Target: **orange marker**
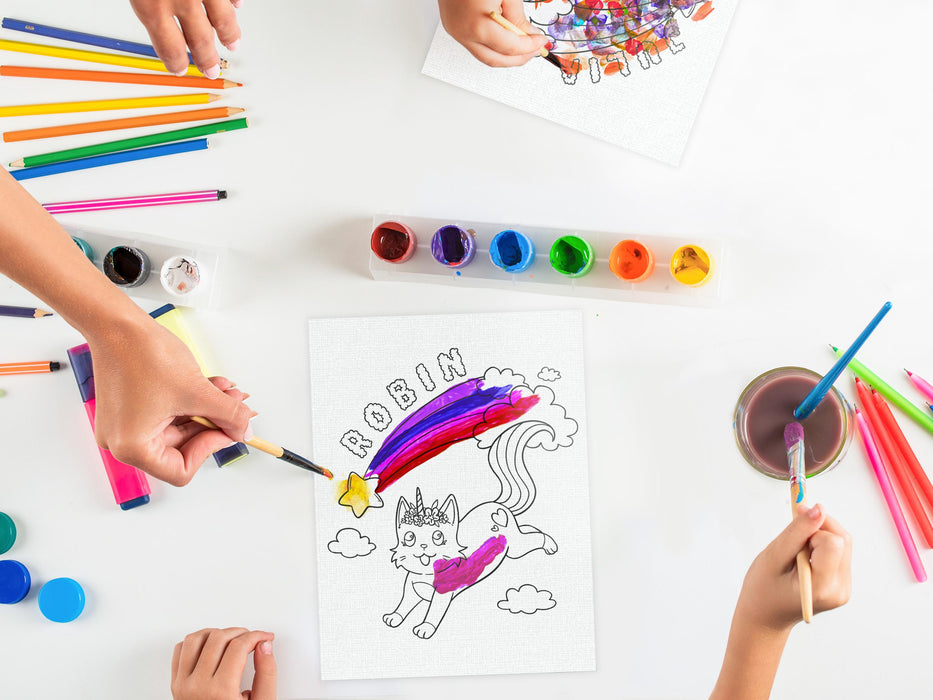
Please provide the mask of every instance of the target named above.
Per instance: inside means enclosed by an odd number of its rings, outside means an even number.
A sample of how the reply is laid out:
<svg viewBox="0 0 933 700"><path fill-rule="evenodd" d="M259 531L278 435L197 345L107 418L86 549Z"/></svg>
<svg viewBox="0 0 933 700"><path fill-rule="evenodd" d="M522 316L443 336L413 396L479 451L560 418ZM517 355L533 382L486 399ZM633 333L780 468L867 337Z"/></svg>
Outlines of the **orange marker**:
<svg viewBox="0 0 933 700"><path fill-rule="evenodd" d="M28 362L0 364L0 375L30 374L47 373L61 369L61 363L54 361L49 362Z"/></svg>

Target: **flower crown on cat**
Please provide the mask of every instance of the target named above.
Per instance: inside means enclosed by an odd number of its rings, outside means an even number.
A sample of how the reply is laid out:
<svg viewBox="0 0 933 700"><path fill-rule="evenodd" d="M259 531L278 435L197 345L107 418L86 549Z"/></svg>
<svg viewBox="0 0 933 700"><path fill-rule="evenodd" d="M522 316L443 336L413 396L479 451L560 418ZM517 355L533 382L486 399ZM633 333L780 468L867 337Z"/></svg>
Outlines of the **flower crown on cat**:
<svg viewBox="0 0 933 700"><path fill-rule="evenodd" d="M439 501L436 499L432 506L426 508L423 503L420 488L416 488L416 496L415 503L408 506L408 508L402 515L398 522L399 526L405 524L419 527L424 525L433 526L444 524L450 524L451 521L446 512L442 511L438 505Z"/></svg>

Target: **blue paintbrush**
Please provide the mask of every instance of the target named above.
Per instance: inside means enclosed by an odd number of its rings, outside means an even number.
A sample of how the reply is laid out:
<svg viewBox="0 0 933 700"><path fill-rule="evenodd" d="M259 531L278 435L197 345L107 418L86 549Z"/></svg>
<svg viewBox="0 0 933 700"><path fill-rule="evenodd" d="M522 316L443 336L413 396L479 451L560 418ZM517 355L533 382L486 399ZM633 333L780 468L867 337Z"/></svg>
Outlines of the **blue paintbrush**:
<svg viewBox="0 0 933 700"><path fill-rule="evenodd" d="M794 411L794 417L798 420L803 420L809 416L826 395L836 380L844 370L864 343L891 308L891 302L886 302L875 316L853 343L839 359L825 376L811 391Z"/></svg>

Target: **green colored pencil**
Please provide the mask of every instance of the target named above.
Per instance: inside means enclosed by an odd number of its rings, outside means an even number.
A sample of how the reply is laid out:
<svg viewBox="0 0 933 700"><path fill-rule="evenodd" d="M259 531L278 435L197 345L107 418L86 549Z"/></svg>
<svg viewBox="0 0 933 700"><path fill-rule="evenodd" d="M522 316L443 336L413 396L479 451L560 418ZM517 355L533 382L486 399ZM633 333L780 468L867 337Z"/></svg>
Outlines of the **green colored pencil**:
<svg viewBox="0 0 933 700"><path fill-rule="evenodd" d="M108 154L143 147L185 140L248 127L248 120L243 118L220 122L114 141L78 148L63 150L45 154L27 157L11 163L10 167L18 168L52 164L87 157Z"/></svg>
<svg viewBox="0 0 933 700"><path fill-rule="evenodd" d="M869 384L883 396L894 404L916 422L933 434L933 415L915 405L858 360L853 358L848 367L854 374ZM831 346L833 351L838 357L842 352L835 346Z"/></svg>

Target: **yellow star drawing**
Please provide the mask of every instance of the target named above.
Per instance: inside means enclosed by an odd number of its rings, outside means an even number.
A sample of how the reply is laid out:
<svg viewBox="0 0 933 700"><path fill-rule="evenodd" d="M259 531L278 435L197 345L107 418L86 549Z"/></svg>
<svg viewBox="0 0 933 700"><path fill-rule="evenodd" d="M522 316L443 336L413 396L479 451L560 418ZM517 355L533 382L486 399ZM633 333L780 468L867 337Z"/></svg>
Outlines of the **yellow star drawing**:
<svg viewBox="0 0 933 700"><path fill-rule="evenodd" d="M379 508L384 506L382 498L375 492L378 485L378 475L367 479L351 471L347 481L347 489L341 496L338 503L351 509L356 518L360 518L368 508Z"/></svg>

